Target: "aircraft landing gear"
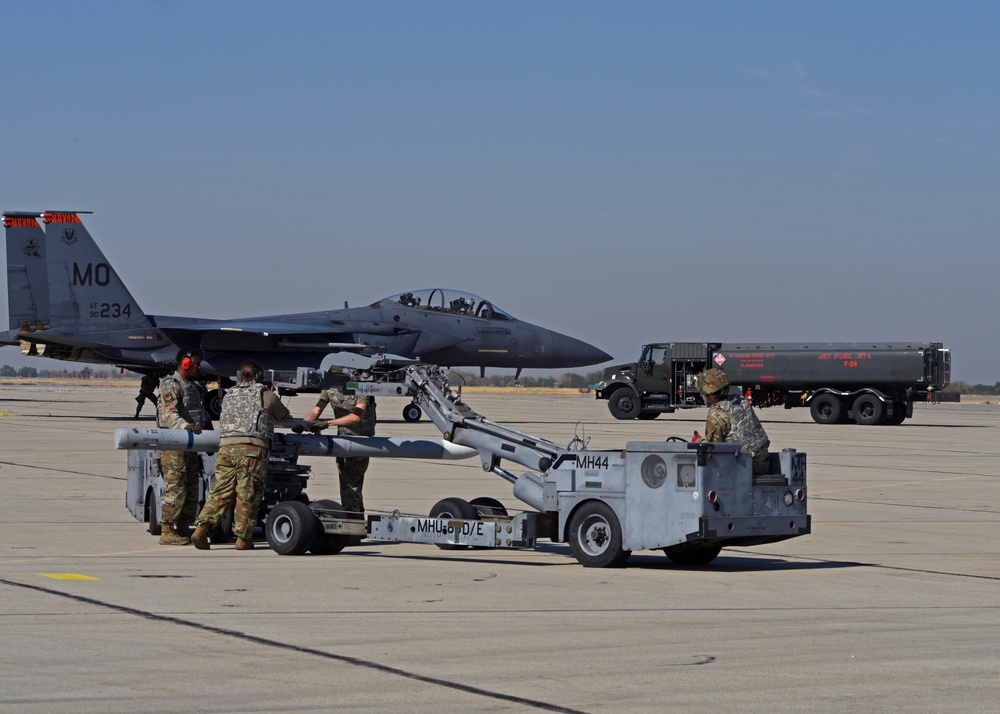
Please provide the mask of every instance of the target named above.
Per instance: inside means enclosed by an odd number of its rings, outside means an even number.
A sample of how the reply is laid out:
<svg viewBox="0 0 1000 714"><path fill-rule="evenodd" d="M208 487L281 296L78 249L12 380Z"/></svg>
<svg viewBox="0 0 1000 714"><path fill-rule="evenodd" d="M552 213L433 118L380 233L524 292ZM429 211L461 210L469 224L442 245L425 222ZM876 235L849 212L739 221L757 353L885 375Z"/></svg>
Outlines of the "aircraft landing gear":
<svg viewBox="0 0 1000 714"><path fill-rule="evenodd" d="M422 410L416 403L410 403L403 408L402 415L405 422L414 423L419 421L422 415Z"/></svg>

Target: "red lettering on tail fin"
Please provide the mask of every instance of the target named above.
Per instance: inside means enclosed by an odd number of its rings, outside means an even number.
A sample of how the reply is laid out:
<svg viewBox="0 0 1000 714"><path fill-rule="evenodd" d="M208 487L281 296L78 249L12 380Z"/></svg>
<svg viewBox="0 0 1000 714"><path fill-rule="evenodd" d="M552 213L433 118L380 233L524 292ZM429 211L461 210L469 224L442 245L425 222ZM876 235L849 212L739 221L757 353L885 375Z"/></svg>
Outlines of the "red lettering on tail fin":
<svg viewBox="0 0 1000 714"><path fill-rule="evenodd" d="M78 216L74 213L66 213L46 212L43 217L44 223L73 223L80 224L82 223Z"/></svg>
<svg viewBox="0 0 1000 714"><path fill-rule="evenodd" d="M39 225L36 219L31 217L4 216L4 227L14 227L39 228Z"/></svg>

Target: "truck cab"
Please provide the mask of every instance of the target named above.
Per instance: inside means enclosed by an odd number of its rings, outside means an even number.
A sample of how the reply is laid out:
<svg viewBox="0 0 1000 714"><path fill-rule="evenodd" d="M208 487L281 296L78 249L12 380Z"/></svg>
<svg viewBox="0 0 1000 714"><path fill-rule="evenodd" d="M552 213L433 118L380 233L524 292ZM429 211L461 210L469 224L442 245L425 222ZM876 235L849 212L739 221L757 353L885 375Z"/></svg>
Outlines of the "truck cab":
<svg viewBox="0 0 1000 714"><path fill-rule="evenodd" d="M708 354L720 345L711 343L651 343L643 346L639 361L634 364L617 365L606 369L597 387L596 398L608 400L610 413L620 419L654 419L662 413L672 413L675 409L703 405L703 400L695 382L695 377L709 367Z"/></svg>

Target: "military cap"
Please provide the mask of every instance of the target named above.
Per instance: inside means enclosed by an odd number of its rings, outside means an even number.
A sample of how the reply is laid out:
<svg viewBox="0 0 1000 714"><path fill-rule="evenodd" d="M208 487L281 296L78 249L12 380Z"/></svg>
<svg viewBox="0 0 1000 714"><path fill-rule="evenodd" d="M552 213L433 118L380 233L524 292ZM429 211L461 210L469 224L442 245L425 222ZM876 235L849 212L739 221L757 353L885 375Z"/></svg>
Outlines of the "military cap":
<svg viewBox="0 0 1000 714"><path fill-rule="evenodd" d="M723 370L716 368L712 368L698 375L696 381L699 389L704 395L712 394L721 390L729 385L729 378Z"/></svg>

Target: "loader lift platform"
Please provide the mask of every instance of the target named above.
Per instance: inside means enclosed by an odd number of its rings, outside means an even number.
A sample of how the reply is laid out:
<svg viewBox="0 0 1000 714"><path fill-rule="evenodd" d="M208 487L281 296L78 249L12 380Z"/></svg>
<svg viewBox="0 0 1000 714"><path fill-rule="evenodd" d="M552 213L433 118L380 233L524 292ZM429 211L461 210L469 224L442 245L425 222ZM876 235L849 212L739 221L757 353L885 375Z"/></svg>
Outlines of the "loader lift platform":
<svg viewBox="0 0 1000 714"><path fill-rule="evenodd" d="M806 455L789 448L772 455L770 473L754 477L749 455L741 453L738 443L628 442L624 450L593 450L565 447L487 419L473 411L449 383L446 371L433 366L388 364L395 390L402 386L441 431L445 441L477 450L483 469L513 483L513 495L534 509L512 515L495 499L443 498L424 516L396 512L353 519L336 501L282 502L273 508L264 526L268 544L279 554L338 553L356 536L370 540L435 544L442 548L533 548L539 539L568 543L576 559L586 567L622 566L633 551L662 549L671 561L687 566L711 563L723 547L760 545L810 533L811 525L807 511ZM504 461L530 469L518 477L506 469ZM377 364L366 371L378 375ZM583 446L576 438L570 446Z"/></svg>

